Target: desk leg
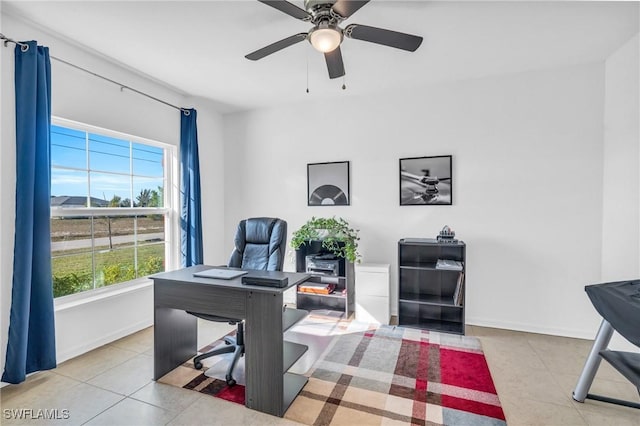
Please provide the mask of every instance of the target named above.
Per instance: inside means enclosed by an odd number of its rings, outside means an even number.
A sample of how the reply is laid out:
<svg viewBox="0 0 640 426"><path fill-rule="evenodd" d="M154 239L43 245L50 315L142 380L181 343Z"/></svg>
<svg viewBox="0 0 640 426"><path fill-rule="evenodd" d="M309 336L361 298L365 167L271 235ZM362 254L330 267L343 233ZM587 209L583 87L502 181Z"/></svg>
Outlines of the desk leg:
<svg viewBox="0 0 640 426"><path fill-rule="evenodd" d="M613 333L613 328L607 321L603 319L587 360L573 392L573 399L579 402L584 402L596 374L601 361L600 351L607 349Z"/></svg>
<svg viewBox="0 0 640 426"><path fill-rule="evenodd" d="M282 417L284 401L283 354L283 297L281 293L274 293L248 292L247 299L245 349L246 407L273 415Z"/></svg>
<svg viewBox="0 0 640 426"><path fill-rule="evenodd" d="M181 310L155 307L154 314L154 380L157 380L172 370L186 361L197 353L197 318Z"/></svg>

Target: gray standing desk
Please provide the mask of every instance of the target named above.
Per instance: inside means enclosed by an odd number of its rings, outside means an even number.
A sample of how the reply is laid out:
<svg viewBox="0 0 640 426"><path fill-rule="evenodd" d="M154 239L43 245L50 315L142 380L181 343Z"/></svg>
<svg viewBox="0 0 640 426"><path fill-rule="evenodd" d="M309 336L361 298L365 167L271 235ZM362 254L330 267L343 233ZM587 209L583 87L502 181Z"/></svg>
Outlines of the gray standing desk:
<svg viewBox="0 0 640 426"><path fill-rule="evenodd" d="M249 408L282 417L293 400L307 381L307 377L286 372L306 350L306 346L291 342L284 341L282 332L306 316L307 312L283 307L283 292L288 289L308 279L309 275L298 273L285 273L288 278L288 285L283 288L243 285L240 277L228 280L194 277L193 272L211 268L211 266L199 265L179 270L157 274L151 277L154 281L154 380L158 379L197 354L197 318L184 311L204 313L245 320L245 405Z"/></svg>
<svg viewBox="0 0 640 426"><path fill-rule="evenodd" d="M607 348L614 330L640 348L640 279L637 280L620 281L584 286L586 291L594 306L603 319L582 372L579 378L573 393L573 399L579 402L584 402L586 398L640 409L640 403L588 393L599 367L601 359L605 359L637 388L640 396L640 353L608 350Z"/></svg>

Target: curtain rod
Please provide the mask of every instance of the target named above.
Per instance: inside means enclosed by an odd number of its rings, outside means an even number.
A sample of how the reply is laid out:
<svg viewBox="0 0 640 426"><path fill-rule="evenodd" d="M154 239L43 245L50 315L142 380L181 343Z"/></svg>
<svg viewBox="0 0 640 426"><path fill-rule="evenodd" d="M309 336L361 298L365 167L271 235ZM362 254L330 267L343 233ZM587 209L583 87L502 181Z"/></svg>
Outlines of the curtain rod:
<svg viewBox="0 0 640 426"><path fill-rule="evenodd" d="M173 108L183 111L185 115L189 115L191 113L188 109L177 106L165 101L148 94L126 85L91 71L54 56L50 55L51 59L55 60L77 69L114 84L120 86L121 90L126 89L136 93Z"/></svg>
<svg viewBox="0 0 640 426"><path fill-rule="evenodd" d="M6 48L8 43L13 43L20 46L22 51L25 52L29 49L29 45L28 44L19 42L5 36L4 34L0 33L0 40L4 40L4 45Z"/></svg>
<svg viewBox="0 0 640 426"><path fill-rule="evenodd" d="M143 96L183 112L188 116L190 113L189 109L182 108L148 94L126 85L91 71L54 56L50 54L50 58L87 73L116 85L120 86L121 90L126 89ZM9 42L20 46L22 51L25 52L29 49L29 44L18 42L0 33L0 39L4 41L5 48Z"/></svg>

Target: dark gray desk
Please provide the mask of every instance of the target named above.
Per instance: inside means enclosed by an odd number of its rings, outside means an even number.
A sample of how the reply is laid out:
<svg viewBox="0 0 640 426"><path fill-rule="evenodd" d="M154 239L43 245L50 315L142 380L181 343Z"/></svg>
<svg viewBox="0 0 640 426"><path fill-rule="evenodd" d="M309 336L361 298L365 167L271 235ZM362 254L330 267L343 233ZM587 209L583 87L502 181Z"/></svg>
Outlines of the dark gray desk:
<svg viewBox="0 0 640 426"><path fill-rule="evenodd" d="M307 381L306 377L286 372L306 350L306 346L283 340L283 332L304 317L307 312L295 309L283 309L283 292L288 289L308 279L308 274L286 273L289 280L288 286L283 288L243 285L240 277L232 280L225 280L193 277L193 272L210 268L212 266L199 265L193 267L157 274L151 277L154 281L154 380L158 379L197 354L197 318L184 311L189 311L245 319L245 375L246 379L245 398L246 407L281 417Z"/></svg>

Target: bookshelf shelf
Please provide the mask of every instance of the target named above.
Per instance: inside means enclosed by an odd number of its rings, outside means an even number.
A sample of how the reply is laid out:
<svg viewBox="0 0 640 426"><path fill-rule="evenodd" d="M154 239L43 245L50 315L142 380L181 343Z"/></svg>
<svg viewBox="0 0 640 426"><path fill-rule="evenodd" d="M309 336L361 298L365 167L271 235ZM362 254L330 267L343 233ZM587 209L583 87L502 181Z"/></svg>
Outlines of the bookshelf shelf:
<svg viewBox="0 0 640 426"><path fill-rule="evenodd" d="M399 325L459 334L465 334L464 305L465 290L466 246L460 241L453 243L440 243L435 240L419 239L403 239L398 242L399 287L398 302Z"/></svg>
<svg viewBox="0 0 640 426"><path fill-rule="evenodd" d="M307 295L316 296L330 298L346 299L346 295L342 294L330 293L330 294L310 293L311 292L297 291L298 295L303 296L309 296Z"/></svg>
<svg viewBox="0 0 640 426"><path fill-rule="evenodd" d="M455 307L462 308L462 306L455 303L452 296L443 296L424 294L426 295L419 295L412 293L401 293L399 296L399 302L418 303L435 305L450 306Z"/></svg>

